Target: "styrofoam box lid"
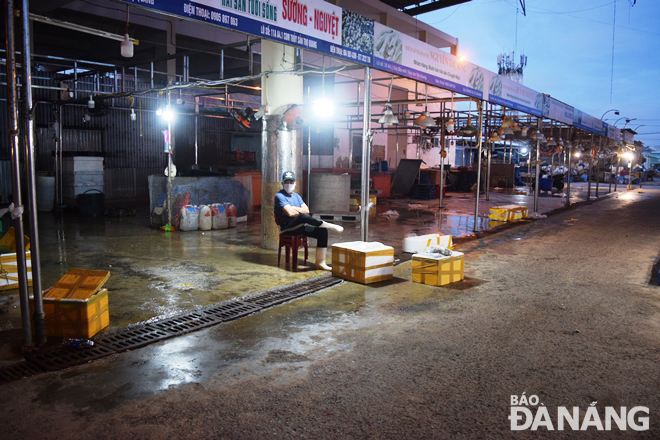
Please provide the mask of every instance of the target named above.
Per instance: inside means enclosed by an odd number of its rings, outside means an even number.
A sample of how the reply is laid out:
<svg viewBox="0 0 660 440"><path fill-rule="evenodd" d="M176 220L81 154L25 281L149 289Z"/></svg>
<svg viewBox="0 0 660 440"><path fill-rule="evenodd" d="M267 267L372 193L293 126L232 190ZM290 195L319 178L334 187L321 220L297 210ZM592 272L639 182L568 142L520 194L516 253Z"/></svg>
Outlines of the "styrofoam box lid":
<svg viewBox="0 0 660 440"><path fill-rule="evenodd" d="M418 257L419 258L423 258L439 260L455 257L463 256L464 254L465 253L454 251L452 251L452 255L450 256L446 256L439 254L430 254L418 253L413 255L412 258Z"/></svg>
<svg viewBox="0 0 660 440"><path fill-rule="evenodd" d="M337 247L342 248L363 252L367 252L385 250L393 250L393 247L387 246L379 242L373 242L353 241L355 242L337 243L333 244L333 247Z"/></svg>

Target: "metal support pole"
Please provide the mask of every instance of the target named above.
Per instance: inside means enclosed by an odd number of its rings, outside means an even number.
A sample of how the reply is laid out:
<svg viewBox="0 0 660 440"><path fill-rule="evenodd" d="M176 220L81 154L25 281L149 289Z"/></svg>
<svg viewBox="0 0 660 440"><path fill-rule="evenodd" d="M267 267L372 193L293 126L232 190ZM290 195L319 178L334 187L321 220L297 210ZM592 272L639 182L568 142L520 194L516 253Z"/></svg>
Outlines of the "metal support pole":
<svg viewBox="0 0 660 440"><path fill-rule="evenodd" d="M600 158L599 160L600 152L600 148L599 146L598 153L598 157L596 157L596 188L595 195L597 199L599 196L599 184L600 164Z"/></svg>
<svg viewBox="0 0 660 440"><path fill-rule="evenodd" d="M308 129L308 134L307 157L308 155L307 162L307 189L306 187L307 195L307 204L310 205L311 183L311 123Z"/></svg>
<svg viewBox="0 0 660 440"><path fill-rule="evenodd" d="M58 105L58 117L59 127L57 135L57 141L59 145L58 159L57 170L58 184L59 188L58 193L59 195L58 208L64 208L63 189L63 123L64 119L63 117L64 105Z"/></svg>
<svg viewBox="0 0 660 440"><path fill-rule="evenodd" d="M568 174L567 183L567 189L565 206L568 207L570 206L570 192L572 176L571 167L571 160L573 152L573 147L571 144L571 148L566 152L568 156L568 167L567 176Z"/></svg>
<svg viewBox="0 0 660 440"><path fill-rule="evenodd" d="M29 0L23 0L21 6L21 15L23 30L22 48L23 58L22 70L23 78L22 96L23 100L23 118L22 131L26 161L29 206L28 210L31 234L31 258L33 289L33 299L34 310L33 317L35 329L35 341L37 345L42 345L46 342L45 319L42 297L42 287L40 269L40 252L37 213L36 180L34 133L34 114L32 94L31 59L29 9Z"/></svg>
<svg viewBox="0 0 660 440"><path fill-rule="evenodd" d="M198 165L198 151L199 117L199 96L196 96L195 99L195 135L194 139L195 157L195 165Z"/></svg>
<svg viewBox="0 0 660 440"><path fill-rule="evenodd" d="M487 152L488 156L487 161L487 172L485 188L486 196L486 201L489 201L490 178L491 174L492 150L493 143L487 141Z"/></svg>
<svg viewBox="0 0 660 440"><path fill-rule="evenodd" d="M168 118L167 127L167 145L168 149L167 153L168 157L168 165L167 188L168 226L172 226L172 201L171 197L172 191L172 182L173 178L172 174L172 141L171 122L171 118ZM167 103L169 109L171 100L171 93L169 89L167 92Z"/></svg>
<svg viewBox="0 0 660 440"><path fill-rule="evenodd" d="M593 166L594 145L593 140L593 133L591 136L591 141L589 157L589 165L588 180L588 184L587 201L591 201L591 185Z"/></svg>
<svg viewBox="0 0 660 440"><path fill-rule="evenodd" d="M219 71L220 77L220 79L224 79L224 50L223 48L220 52L220 64L219 68L220 72Z"/></svg>
<svg viewBox="0 0 660 440"><path fill-rule="evenodd" d="M78 99L77 86L78 88L78 74L77 61L74 61L74 70L73 75L74 73L73 90L73 97L74 99Z"/></svg>
<svg viewBox="0 0 660 440"><path fill-rule="evenodd" d="M480 99L478 102L478 107L479 117L478 115L477 148L478 159L477 161L478 165L477 176L477 182L475 202L474 224L473 231L478 231L479 199L481 176L481 160L482 142L483 138L482 134L483 130L483 103Z"/></svg>
<svg viewBox="0 0 660 440"><path fill-rule="evenodd" d="M150 62L150 88L153 89L154 87L154 61Z"/></svg>
<svg viewBox="0 0 660 440"><path fill-rule="evenodd" d="M446 141L445 135L444 120L443 121L441 127L442 134L441 139L442 144L440 150L440 157L441 163L440 168L439 191L439 204L438 208L441 209L443 208L443 203L444 181L445 181L444 176L444 163L445 157L443 157L443 151L446 155L445 145ZM438 227L441 223L441 218L439 219Z"/></svg>
<svg viewBox="0 0 660 440"><path fill-rule="evenodd" d="M608 184L608 194L611 193L612 189L612 174L610 171L610 176ZM612 159L610 159L610 164L612 163ZM610 165L610 169L611 171L611 167Z"/></svg>
<svg viewBox="0 0 660 440"><path fill-rule="evenodd" d="M629 167L628 165L629 170L628 171L628 182L627 189L630 190L632 189L632 157L629 161Z"/></svg>
<svg viewBox="0 0 660 440"><path fill-rule="evenodd" d="M308 128L308 134L307 157L308 155L307 162L307 185L306 189L307 193L307 205L310 205L310 197L311 191L310 187L311 177L311 123ZM311 104L311 88L312 87L308 86L308 92L307 94L308 104Z"/></svg>
<svg viewBox="0 0 660 440"><path fill-rule="evenodd" d="M614 190L616 193L617 189L618 179L619 175L620 161L620 156L617 152L617 165L615 177L615 183Z"/></svg>
<svg viewBox="0 0 660 440"><path fill-rule="evenodd" d="M539 206L539 187L540 165L540 141L537 136L535 162L535 177L534 200L534 212L538 214ZM540 117L537 121L537 129L538 133L541 133L541 128L542 122Z"/></svg>
<svg viewBox="0 0 660 440"><path fill-rule="evenodd" d="M189 81L189 57L190 56L186 55L183 58L183 82L186 83Z"/></svg>
<svg viewBox="0 0 660 440"><path fill-rule="evenodd" d="M362 156L361 185L360 240L366 242L368 241L368 228L369 212L370 208L369 203L370 156L371 133L370 129L371 107L371 71L370 67L365 67L364 82L364 100L363 123Z"/></svg>
<svg viewBox="0 0 660 440"><path fill-rule="evenodd" d="M7 128L11 159L13 202L16 207L22 207L21 171L22 167L20 161L21 155L19 149L19 126L18 121L19 113L18 108L16 54L15 49L14 0L6 0L6 70L8 123ZM23 336L25 346L33 346L32 331L29 314L28 284L23 221L21 215L12 220L15 232L17 270L21 313L21 320Z"/></svg>

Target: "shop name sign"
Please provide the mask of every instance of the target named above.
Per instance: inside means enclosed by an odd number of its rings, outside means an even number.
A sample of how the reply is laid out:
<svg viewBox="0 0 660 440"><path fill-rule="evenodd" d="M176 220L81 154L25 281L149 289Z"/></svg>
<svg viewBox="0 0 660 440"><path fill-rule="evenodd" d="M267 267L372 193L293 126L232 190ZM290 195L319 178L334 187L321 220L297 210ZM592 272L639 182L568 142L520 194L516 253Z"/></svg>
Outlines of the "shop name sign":
<svg viewBox="0 0 660 440"><path fill-rule="evenodd" d="M399 74L450 90L471 96L480 98L484 98L484 79L483 74L474 74L475 70L483 70L474 64L460 61L457 57L379 23L374 23L374 67L393 73Z"/></svg>
<svg viewBox="0 0 660 440"><path fill-rule="evenodd" d="M121 0L122 2L157 10L184 18L201 21L258 36L352 60L360 63L372 65L371 53L362 53L342 45L342 8L320 0L201 0L193 1L171 0Z"/></svg>

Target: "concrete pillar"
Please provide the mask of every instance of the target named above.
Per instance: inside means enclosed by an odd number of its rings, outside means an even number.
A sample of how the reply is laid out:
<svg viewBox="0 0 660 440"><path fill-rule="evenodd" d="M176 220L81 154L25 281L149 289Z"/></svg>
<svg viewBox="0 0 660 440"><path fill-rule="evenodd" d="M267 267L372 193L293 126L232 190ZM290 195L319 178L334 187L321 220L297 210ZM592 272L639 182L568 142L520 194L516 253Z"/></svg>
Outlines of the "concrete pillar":
<svg viewBox="0 0 660 440"><path fill-rule="evenodd" d="M297 192L302 192L302 126L285 127L282 121L282 115L294 104L302 105L303 101L303 77L299 75L278 73L262 77L262 105L268 106L268 114L264 116L262 138L262 154L261 247L267 249L278 249L279 230L274 220L274 196L282 188L281 177L284 171L293 171L297 177ZM296 48L262 39L262 72L280 72L293 70L296 63Z"/></svg>

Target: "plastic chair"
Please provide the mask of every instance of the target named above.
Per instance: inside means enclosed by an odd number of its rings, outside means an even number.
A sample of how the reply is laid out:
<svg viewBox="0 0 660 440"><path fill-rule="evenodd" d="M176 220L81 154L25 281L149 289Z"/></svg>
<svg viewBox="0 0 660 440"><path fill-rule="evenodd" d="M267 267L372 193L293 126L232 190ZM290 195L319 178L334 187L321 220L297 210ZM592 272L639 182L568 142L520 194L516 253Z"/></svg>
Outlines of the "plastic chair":
<svg viewBox="0 0 660 440"><path fill-rule="evenodd" d="M280 265L282 247L285 247L285 251L286 265L289 265L290 261L290 252L293 258L292 265L292 270L297 272L298 264L298 251L301 246L304 246L304 264L307 264L308 254L308 246L307 237L302 234L286 234L280 233L279 237L278 254L278 268ZM279 228L279 225L276 215L275 217L275 221Z"/></svg>

